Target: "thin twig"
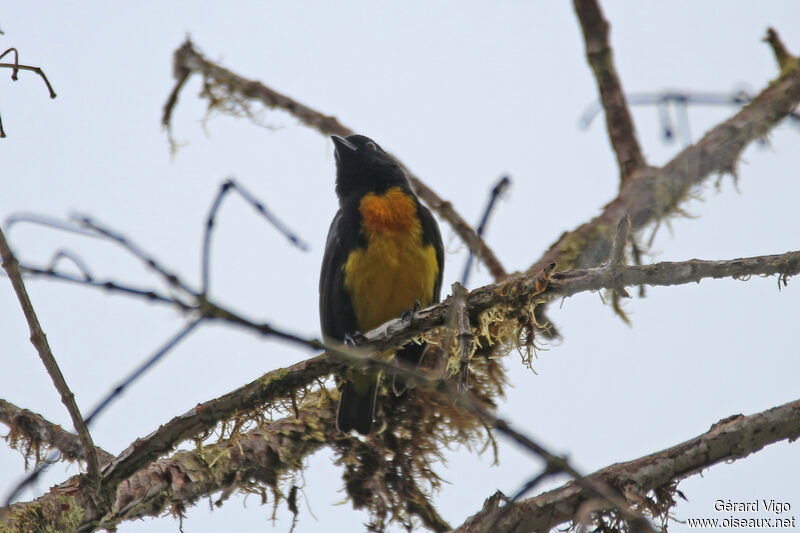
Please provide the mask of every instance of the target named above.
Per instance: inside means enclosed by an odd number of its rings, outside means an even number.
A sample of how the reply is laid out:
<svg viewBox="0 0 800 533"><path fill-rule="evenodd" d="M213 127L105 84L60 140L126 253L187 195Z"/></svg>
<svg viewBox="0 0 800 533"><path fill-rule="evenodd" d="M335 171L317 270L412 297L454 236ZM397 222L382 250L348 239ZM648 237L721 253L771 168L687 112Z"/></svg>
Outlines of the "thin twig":
<svg viewBox="0 0 800 533"><path fill-rule="evenodd" d="M4 228L6 232L10 232L10 229L15 225L22 223L26 223L56 229L67 232L100 239L104 237L96 232L88 230L80 226L74 221L65 221L57 218L30 212L18 212L7 217L4 223Z"/></svg>
<svg viewBox="0 0 800 533"><path fill-rule="evenodd" d="M341 124L336 117L323 114L293 99L270 88L259 82L246 79L209 61L193 48L192 44L188 39L175 53L173 69L178 81L170 96L163 113L162 122L168 124L177 98L177 92L185 82L186 72L198 72L206 79L225 86L227 90L242 97L259 101L268 108L281 109L293 115L306 125L325 135L335 134L345 137L354 134L353 130ZM451 203L444 200L400 162L407 174L410 182L417 195L442 218L448 221L459 236L466 244L484 263L496 282L506 278L507 273L493 252L464 219L456 212Z"/></svg>
<svg viewBox="0 0 800 533"><path fill-rule="evenodd" d="M40 76L44 82L49 92L51 99L56 98L56 94L45 74L41 68L24 65L19 64L18 50L12 47L4 51L0 56L1 59L10 53L14 53L14 63L0 63L0 68L8 68L12 69L11 79L16 82L18 78L18 72L21 70L30 71L34 72ZM3 128L2 119L0 116L0 138L5 138L6 134Z"/></svg>
<svg viewBox="0 0 800 533"><path fill-rule="evenodd" d="M223 182L213 202L208 214L204 236L202 262L202 294L208 294L209 278L211 238L217 214L223 200L229 191L235 191L294 245L302 251L308 251L308 245L266 208L264 204L257 199L234 179L230 178Z"/></svg>
<svg viewBox="0 0 800 533"><path fill-rule="evenodd" d="M197 294L174 273L169 271L163 266L152 256L147 253L131 240L123 235L116 232L85 215L73 215L72 219L95 232L99 235L112 241L118 244L124 248L134 256L142 261L145 265L161 275L168 285L174 288L180 289L186 293L193 295Z"/></svg>
<svg viewBox="0 0 800 533"><path fill-rule="evenodd" d="M476 231L477 235L482 238L487 227L489 218L494 208L497 204L497 200L511 184L510 177L506 175L502 177L492 189L485 209L480 222ZM474 256L470 249L465 265L461 283L466 286L468 282Z"/></svg>
<svg viewBox="0 0 800 533"><path fill-rule="evenodd" d="M186 325L151 356L119 383L92 411L86 419L87 424L91 423L113 400L122 394L124 390L161 359L200 324L203 319L198 318Z"/></svg>
<svg viewBox="0 0 800 533"><path fill-rule="evenodd" d="M684 146L688 146L691 142L690 125L688 118L688 105L720 105L741 107L752 101L753 96L744 90L740 90L730 93L714 93L695 91L681 91L669 90L660 92L627 93L626 97L629 106L656 106L665 142L675 139L675 129L669 113L669 105L675 106L678 111L678 126ZM602 103L596 102L588 107L581 116L579 120L579 128L584 129L589 127L596 116L603 111ZM792 111L786 118L796 126L800 126L800 112Z"/></svg>
<svg viewBox="0 0 800 533"><path fill-rule="evenodd" d="M586 47L586 55L597 82L601 101L605 110L608 134L620 168L621 180L625 181L640 169L647 165L638 142L634 125L614 63L612 50L609 41L609 24L604 17L597 0L574 0L574 7L580 21Z"/></svg>
<svg viewBox="0 0 800 533"><path fill-rule="evenodd" d="M57 280L91 287L113 292L117 292L131 296L144 298L145 300L173 305L183 311L188 311L198 309L186 303L179 299L172 296L167 296L160 293L153 289L139 288L125 285L111 280L99 281L92 278L79 277L45 268L41 268L31 265L26 265L22 264L20 267L22 273L26 275L48 277Z"/></svg>
<svg viewBox="0 0 800 533"><path fill-rule="evenodd" d="M0 56L0 59L13 52L14 56L14 67L12 71L12 75L11 77L12 81L17 81L18 77L19 54L17 49L13 47L6 49Z"/></svg>
<svg viewBox="0 0 800 533"><path fill-rule="evenodd" d="M17 296L30 329L31 340L61 397L62 402L66 406L76 430L80 438L86 459L87 473L91 484L95 486L100 478L100 470L97 454L91 436L74 399L74 395L69 388L56 362L27 293L21 275L18 262L9 247L2 230L0 230L0 254L3 260L2 265L8 275Z"/></svg>
<svg viewBox="0 0 800 533"><path fill-rule="evenodd" d="M75 253L66 249L59 249L52 257L46 268L49 271L54 271L61 259L64 259L69 261L78 268L83 276L83 279L87 281L93 278L87 264ZM20 268L23 268L22 264Z"/></svg>
<svg viewBox="0 0 800 533"><path fill-rule="evenodd" d="M47 89L48 89L50 98L53 99L57 96L52 87L44 72L41 68L27 65L23 65L15 62L16 63L0 63L0 68L12 68L12 79L16 81L17 77L16 76L17 71L21 70L33 72L40 76L46 85Z"/></svg>

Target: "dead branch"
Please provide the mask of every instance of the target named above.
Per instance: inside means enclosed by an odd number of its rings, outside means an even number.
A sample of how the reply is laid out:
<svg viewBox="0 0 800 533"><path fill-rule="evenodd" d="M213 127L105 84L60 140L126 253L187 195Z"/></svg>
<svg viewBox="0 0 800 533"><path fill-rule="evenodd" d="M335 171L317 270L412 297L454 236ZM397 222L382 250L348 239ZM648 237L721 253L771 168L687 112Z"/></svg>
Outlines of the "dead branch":
<svg viewBox="0 0 800 533"><path fill-rule="evenodd" d="M258 82L246 79L209 61L193 48L191 41L187 40L175 53L173 70L177 82L165 106L162 121L165 127L169 128L173 109L178 99L178 93L192 72L200 73L207 82L224 86L226 90L242 98L259 101L268 108L280 109L293 115L306 125L326 135L334 134L347 137L355 132L342 124L335 117L326 115L311 108ZM456 211L450 202L445 201L406 167L401 162L417 195L442 218L448 221L454 230L474 254L482 260L496 281L504 279L508 274L493 252L464 219Z"/></svg>
<svg viewBox="0 0 800 533"><path fill-rule="evenodd" d="M65 430L60 426L50 422L40 415L17 406L0 398L0 422L9 427L10 431L5 438L12 446L24 448L23 453L27 457L34 453L38 458L41 448L53 448L59 451L64 458L70 461L80 461L86 459L78 436ZM99 447L95 447L101 465L109 464L115 456Z"/></svg>
<svg viewBox="0 0 800 533"><path fill-rule="evenodd" d="M28 65L20 64L17 49L12 47L7 49L0 55L0 59L13 52L14 57L14 63L0 63L0 68L10 68L12 71L11 78L13 81L17 81L19 72L20 70L33 72L41 77L47 88L48 89L50 98L53 99L57 96L43 70L39 67L35 67ZM0 138L6 137L6 135L2 125L2 121L0 118Z"/></svg>
<svg viewBox="0 0 800 533"><path fill-rule="evenodd" d="M9 247L2 230L0 230L0 256L2 256L2 266L6 271L19 301L30 330L31 340L61 397L62 402L67 409L80 439L87 465L87 472L92 485L98 484L100 477L100 469L97 453L90 434L82 416L75 402L74 395L69 388L53 355L22 280L18 262Z"/></svg>
<svg viewBox="0 0 800 533"><path fill-rule="evenodd" d="M760 450L767 445L784 440L793 440L800 437L800 399L759 413L747 416L737 415L719 421L706 433L668 449L625 463L615 464L592 474L586 478L613 486L631 500L644 500L651 491L696 474L718 463L740 459ZM521 502L509 504L511 508L501 523L494 524L493 532L511 532L548 531L562 523L572 520L582 503L591 498L584 490L571 482L559 488ZM461 533L484 533L496 506L477 513L454 531Z"/></svg>
<svg viewBox="0 0 800 533"><path fill-rule="evenodd" d="M780 69L784 69L791 63L792 57L777 33L771 26L767 31L767 35L764 39L771 47L776 58L776 60Z"/></svg>
<svg viewBox="0 0 800 533"><path fill-rule="evenodd" d="M597 83L602 105L605 111L607 129L612 146L617 158L623 183L636 172L647 165L637 138L635 128L614 63L613 54L609 41L609 24L605 19L597 0L574 0L574 7L580 22L585 42L587 59L593 71Z"/></svg>
<svg viewBox="0 0 800 533"><path fill-rule="evenodd" d="M624 181L616 198L607 204L599 216L571 231L563 234L527 271L534 272L555 261L560 270L591 267L600 264L608 255L617 222L624 214L630 214L633 233L652 223L679 212L679 207L689 196L690 191L712 175L731 173L735 175L735 166L743 150L752 142L763 136L790 114L800 101L800 69L786 69L746 106L732 117L711 130L699 141L680 152L671 162L660 168L645 167L640 170L635 178Z"/></svg>

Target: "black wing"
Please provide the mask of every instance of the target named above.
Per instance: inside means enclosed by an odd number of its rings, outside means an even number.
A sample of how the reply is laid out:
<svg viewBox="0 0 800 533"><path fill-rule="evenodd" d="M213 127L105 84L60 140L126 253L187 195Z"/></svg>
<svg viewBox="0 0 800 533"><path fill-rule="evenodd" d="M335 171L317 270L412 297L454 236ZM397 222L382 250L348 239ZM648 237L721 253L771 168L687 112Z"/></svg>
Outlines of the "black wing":
<svg viewBox="0 0 800 533"><path fill-rule="evenodd" d="M322 266L320 278L320 318L323 337L343 341L346 334L352 334L359 330L350 297L344 286L344 266L350 251L356 246L359 233L357 229L358 220L348 220L341 209L334 218L329 230Z"/></svg>
<svg viewBox="0 0 800 533"><path fill-rule="evenodd" d="M423 243L433 245L436 253L436 257L438 265L438 272L434 287L433 298L433 303L438 303L440 300L440 296L444 267L444 250L440 231L437 223L430 211L418 201L418 215L421 223Z"/></svg>

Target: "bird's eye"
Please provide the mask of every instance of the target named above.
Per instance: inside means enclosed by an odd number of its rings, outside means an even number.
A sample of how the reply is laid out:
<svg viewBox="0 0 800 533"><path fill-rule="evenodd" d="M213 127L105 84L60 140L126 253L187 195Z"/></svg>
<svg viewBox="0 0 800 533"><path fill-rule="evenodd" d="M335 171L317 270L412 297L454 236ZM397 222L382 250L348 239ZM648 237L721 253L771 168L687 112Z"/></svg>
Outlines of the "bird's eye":
<svg viewBox="0 0 800 533"><path fill-rule="evenodd" d="M377 145L373 142L369 141L371 142L367 142L366 145L367 149L371 151L376 151L377 149Z"/></svg>

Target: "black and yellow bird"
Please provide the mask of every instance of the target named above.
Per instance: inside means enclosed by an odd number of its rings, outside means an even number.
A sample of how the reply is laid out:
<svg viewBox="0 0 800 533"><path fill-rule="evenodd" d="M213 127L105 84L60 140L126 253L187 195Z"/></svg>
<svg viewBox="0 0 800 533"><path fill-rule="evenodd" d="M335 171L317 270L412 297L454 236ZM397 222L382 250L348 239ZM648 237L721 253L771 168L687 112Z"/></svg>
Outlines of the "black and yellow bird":
<svg viewBox="0 0 800 533"><path fill-rule="evenodd" d="M443 270L443 245L436 221L411 190L407 177L397 161L372 140L362 135L352 135L345 138L333 136L337 170L336 185L339 207L329 230L320 278L320 305L321 327L324 339L342 341L368 331L414 308L417 303L426 306L439 301ZM337 416L337 426L343 433L353 429L366 436L372 429L379 378L377 374L347 370L344 376ZM397 351L396 357L416 365L426 346L412 343Z"/></svg>

